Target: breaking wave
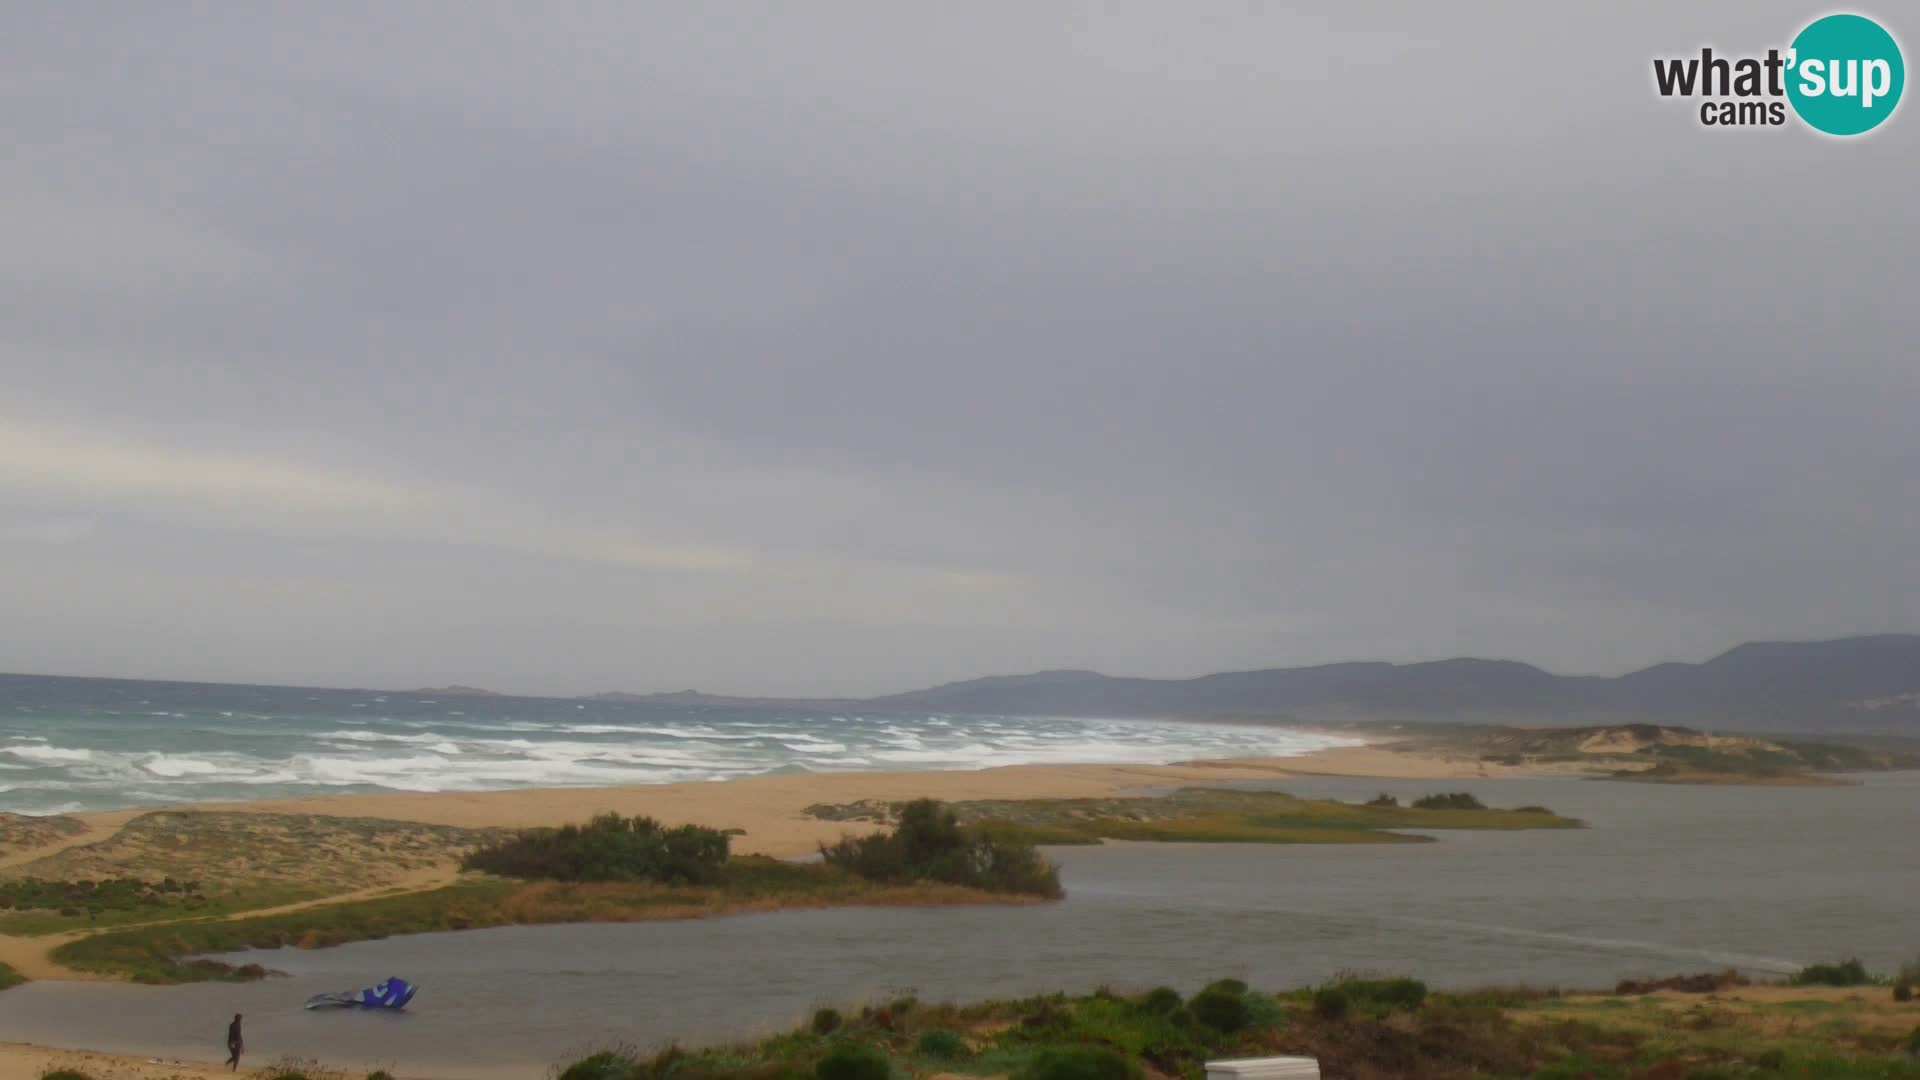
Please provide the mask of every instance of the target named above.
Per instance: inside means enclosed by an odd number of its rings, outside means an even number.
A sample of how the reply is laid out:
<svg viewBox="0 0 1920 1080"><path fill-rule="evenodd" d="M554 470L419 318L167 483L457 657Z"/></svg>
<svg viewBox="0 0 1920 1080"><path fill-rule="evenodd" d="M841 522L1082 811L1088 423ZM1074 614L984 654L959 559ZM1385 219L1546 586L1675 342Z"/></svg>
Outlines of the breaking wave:
<svg viewBox="0 0 1920 1080"><path fill-rule="evenodd" d="M865 715L511 699L459 702L378 699L344 692L296 696L266 688L204 688L199 700L168 700L166 708L126 709L99 703L36 702L0 715L0 809L28 813L363 791L473 791L534 787L604 786L717 780L766 773L987 768L1008 765L1095 762L1157 763L1210 758L1293 755L1353 741L1288 728L1153 721L943 715ZM222 700L222 694L253 695L244 700Z"/></svg>

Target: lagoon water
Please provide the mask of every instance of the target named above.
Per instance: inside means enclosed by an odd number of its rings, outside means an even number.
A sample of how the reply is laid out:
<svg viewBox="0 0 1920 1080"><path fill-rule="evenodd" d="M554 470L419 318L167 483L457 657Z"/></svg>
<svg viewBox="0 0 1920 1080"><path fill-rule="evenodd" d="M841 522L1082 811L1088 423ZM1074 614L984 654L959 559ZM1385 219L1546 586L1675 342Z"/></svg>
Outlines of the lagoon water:
<svg viewBox="0 0 1920 1080"><path fill-rule="evenodd" d="M226 1017L246 1012L250 1045L262 1059L296 1053L343 1066L440 1064L529 1076L570 1055L611 1044L723 1039L797 1024L813 1007L915 994L932 1000L1168 983L1187 989L1229 974L1268 988L1303 985L1347 969L1415 974L1441 986L1529 983L1598 988L1623 977L1735 967L1776 974L1813 961L1855 955L1884 970L1920 951L1920 773L1873 775L1858 786L1826 788L1677 787L1570 780L1447 782L1499 805L1541 803L1589 822L1583 831L1439 834L1435 844L1382 846L1115 845L1055 850L1070 894L1062 904L1026 907L794 912L674 923L516 928L399 938L316 951L280 950L237 955L290 973L264 983L163 988L35 983L0 994L0 1040L170 1053L218 1061ZM424 987L413 1008L399 1016L302 1012L300 1002L312 992L358 987L395 973ZM1436 789L1435 782L1320 779L1276 785L1303 795L1363 799L1382 789L1407 798Z"/></svg>

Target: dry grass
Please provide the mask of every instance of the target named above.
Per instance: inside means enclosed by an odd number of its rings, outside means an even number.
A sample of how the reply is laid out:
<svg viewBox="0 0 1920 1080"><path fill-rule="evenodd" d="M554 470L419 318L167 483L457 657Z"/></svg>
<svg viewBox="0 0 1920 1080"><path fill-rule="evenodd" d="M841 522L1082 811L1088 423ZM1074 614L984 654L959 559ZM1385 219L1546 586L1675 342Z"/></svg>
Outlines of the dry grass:
<svg viewBox="0 0 1920 1080"><path fill-rule="evenodd" d="M447 864L496 834L491 831L379 819L202 811L160 811L138 816L109 838L6 868L6 876L62 880L131 878L201 882L206 889L227 892L270 890L319 895L359 890L399 880L428 867Z"/></svg>
<svg viewBox="0 0 1920 1080"><path fill-rule="evenodd" d="M54 844L87 831L86 825L75 818L64 816L37 816L0 812L0 857L14 856Z"/></svg>

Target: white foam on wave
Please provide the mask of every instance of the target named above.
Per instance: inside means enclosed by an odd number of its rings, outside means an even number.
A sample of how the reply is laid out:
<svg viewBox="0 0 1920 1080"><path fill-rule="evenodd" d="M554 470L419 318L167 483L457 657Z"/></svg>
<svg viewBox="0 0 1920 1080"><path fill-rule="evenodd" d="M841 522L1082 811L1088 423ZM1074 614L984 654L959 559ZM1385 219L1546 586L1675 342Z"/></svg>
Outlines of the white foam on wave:
<svg viewBox="0 0 1920 1080"><path fill-rule="evenodd" d="M359 713L302 730L299 719L241 714L262 725L226 724L218 732L134 718L108 734L13 734L0 744L0 769L38 772L42 781L0 790L0 809L46 810L38 803L54 792L69 792L92 808L231 797L238 786L269 796L341 790L470 791L530 787L596 786L715 780L754 774L889 769L980 769L1005 765L1098 762L1148 763L1245 756L1283 756L1356 741L1276 728L1138 720L947 716L916 718L705 713L697 723L679 723L652 710L635 710L630 724L615 710L596 710L593 716L545 721L501 717L406 719ZM164 748L139 744L141 735L165 739Z"/></svg>
<svg viewBox="0 0 1920 1080"><path fill-rule="evenodd" d="M222 766L213 762L198 758L160 754L156 754L140 764L142 768L157 776L171 779L192 776L209 776L218 774L223 771Z"/></svg>
<svg viewBox="0 0 1920 1080"><path fill-rule="evenodd" d="M31 745L0 748L0 753L6 753L28 761L45 764L59 764L91 761L94 756L94 751L83 748L66 748L47 745Z"/></svg>

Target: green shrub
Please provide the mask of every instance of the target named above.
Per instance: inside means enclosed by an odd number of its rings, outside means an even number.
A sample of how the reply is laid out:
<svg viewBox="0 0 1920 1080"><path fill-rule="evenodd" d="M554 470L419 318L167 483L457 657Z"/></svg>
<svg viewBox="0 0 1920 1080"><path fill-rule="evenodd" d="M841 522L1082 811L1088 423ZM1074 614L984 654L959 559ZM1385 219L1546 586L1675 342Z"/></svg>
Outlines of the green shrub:
<svg viewBox="0 0 1920 1080"><path fill-rule="evenodd" d="M369 1072L365 1080L395 1080L391 1073L382 1068Z"/></svg>
<svg viewBox="0 0 1920 1080"><path fill-rule="evenodd" d="M668 829L650 817L627 818L614 813L597 816L584 826L526 830L509 839L476 850L463 859L462 868L522 879L568 881L656 882L666 884L718 884L729 859L729 838L719 830L691 825Z"/></svg>
<svg viewBox="0 0 1920 1080"><path fill-rule="evenodd" d="M1415 809L1438 810L1478 810L1485 809L1484 804L1470 793L1457 792L1424 796L1416 800L1412 805Z"/></svg>
<svg viewBox="0 0 1920 1080"><path fill-rule="evenodd" d="M915 1052L921 1056L945 1060L957 1060L970 1056L970 1050L963 1038L956 1032L946 1029L935 1029L923 1033L915 1044Z"/></svg>
<svg viewBox="0 0 1920 1080"><path fill-rule="evenodd" d="M1116 1051L1102 1046L1082 1045L1044 1048L1034 1055L1026 1067L1015 1075L1015 1080L1140 1080L1143 1074L1139 1065Z"/></svg>
<svg viewBox="0 0 1920 1080"><path fill-rule="evenodd" d="M888 1011L896 1018L903 1017L913 1012L919 1006L916 998L910 995L897 998L888 1006Z"/></svg>
<svg viewBox="0 0 1920 1080"><path fill-rule="evenodd" d="M1381 793L1365 803L1365 806L1391 808L1400 806L1397 797L1387 793Z"/></svg>
<svg viewBox="0 0 1920 1080"><path fill-rule="evenodd" d="M842 1043L834 1047L815 1065L815 1080L890 1080L892 1063L886 1054L872 1047L850 1043Z"/></svg>
<svg viewBox="0 0 1920 1080"><path fill-rule="evenodd" d="M827 1035L840 1028L843 1021L841 1014L834 1008L821 1008L814 1013L811 1022L811 1030L817 1035Z"/></svg>
<svg viewBox="0 0 1920 1080"><path fill-rule="evenodd" d="M1325 987L1315 991L1313 998L1313 1008L1315 1015L1325 1020L1339 1020L1346 1017L1350 1009L1350 1001L1346 992L1338 987Z"/></svg>
<svg viewBox="0 0 1920 1080"><path fill-rule="evenodd" d="M1782 1049L1773 1048L1763 1052L1755 1057L1754 1064L1759 1069L1772 1072L1778 1072L1784 1070L1786 1063L1786 1054Z"/></svg>
<svg viewBox="0 0 1920 1080"><path fill-rule="evenodd" d="M1920 1056L1920 1026L1917 1026L1911 1034L1907 1042L1907 1051L1909 1055L1916 1056Z"/></svg>
<svg viewBox="0 0 1920 1080"><path fill-rule="evenodd" d="M1424 1003L1428 992L1425 983L1411 978L1363 979L1343 979L1338 985L1346 994L1353 1005L1383 1013L1418 1010Z"/></svg>
<svg viewBox="0 0 1920 1080"><path fill-rule="evenodd" d="M69 1068L57 1068L40 1073L40 1080L93 1080L88 1074Z"/></svg>
<svg viewBox="0 0 1920 1080"><path fill-rule="evenodd" d="M1790 984L1797 986L1814 986L1850 987L1871 984L1875 979L1858 959L1851 958L1838 963L1809 965L1791 977Z"/></svg>
<svg viewBox="0 0 1920 1080"><path fill-rule="evenodd" d="M1284 1026L1287 1021L1287 1011L1274 995L1250 990L1242 999L1247 1007L1249 1018L1248 1026L1252 1028L1274 1028Z"/></svg>
<svg viewBox="0 0 1920 1080"><path fill-rule="evenodd" d="M1236 996L1245 994L1248 989L1248 984L1241 980L1234 978L1223 978L1207 985L1203 990L1218 990Z"/></svg>
<svg viewBox="0 0 1920 1080"><path fill-rule="evenodd" d="M1912 984L1906 981L1900 981L1894 985L1892 992L1893 1000L1899 1003L1911 1002L1914 998L1914 989Z"/></svg>
<svg viewBox="0 0 1920 1080"><path fill-rule="evenodd" d="M1182 1007L1183 999L1179 992L1171 987L1161 986L1150 991L1142 1001L1142 1006L1146 1011L1159 1015L1167 1015Z"/></svg>
<svg viewBox="0 0 1920 1080"><path fill-rule="evenodd" d="M1244 1029L1251 1020L1249 1008L1242 994L1232 993L1220 987L1209 987L1195 996L1188 1006L1194 1017L1209 1028L1228 1034Z"/></svg>
<svg viewBox="0 0 1920 1080"><path fill-rule="evenodd" d="M843 838L834 845L821 845L822 859L870 881L883 882L937 881L996 892L1035 895L1057 899L1062 893L1056 868L1046 861L1031 842L1003 832L962 828L953 812L935 799L920 799L903 805L895 832Z"/></svg>
<svg viewBox="0 0 1920 1080"><path fill-rule="evenodd" d="M557 1080L633 1080L645 1072L643 1064L627 1052L615 1050L607 1050L595 1053L572 1064L558 1074Z"/></svg>

